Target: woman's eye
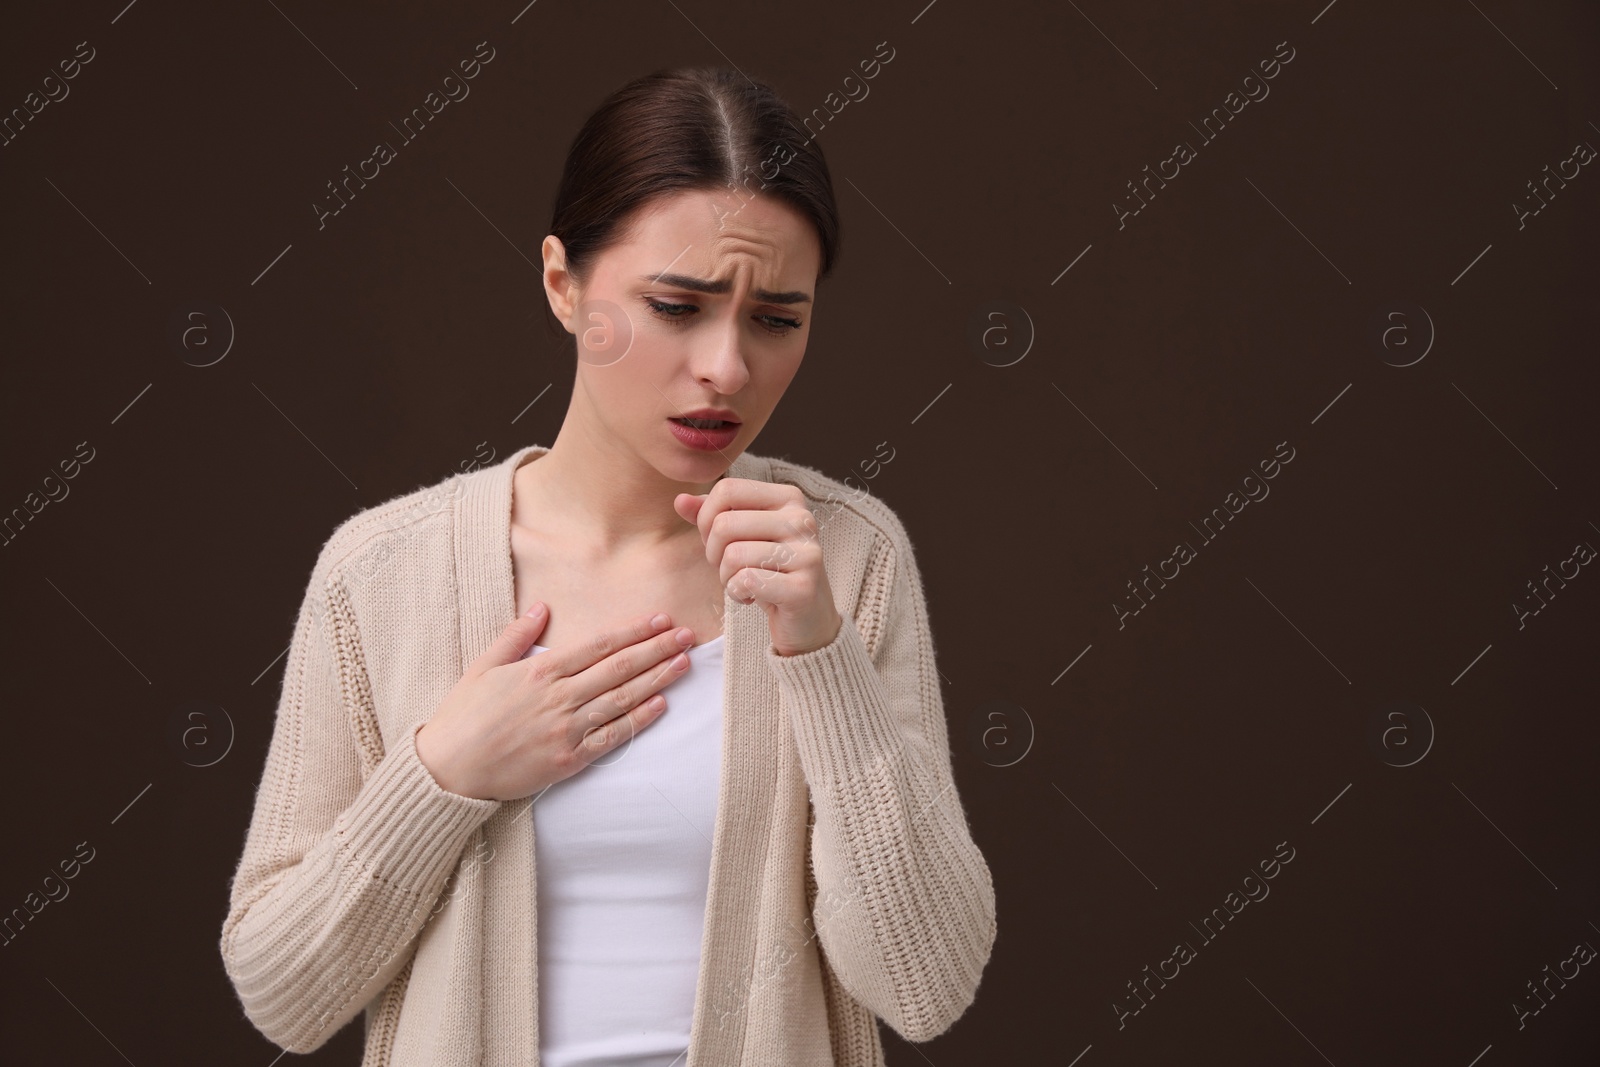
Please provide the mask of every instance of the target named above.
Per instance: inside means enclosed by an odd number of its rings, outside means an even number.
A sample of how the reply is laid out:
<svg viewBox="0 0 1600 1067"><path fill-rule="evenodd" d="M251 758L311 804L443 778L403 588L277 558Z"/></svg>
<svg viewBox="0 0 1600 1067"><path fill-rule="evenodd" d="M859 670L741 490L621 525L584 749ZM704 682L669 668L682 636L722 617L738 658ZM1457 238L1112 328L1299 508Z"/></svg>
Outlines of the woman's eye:
<svg viewBox="0 0 1600 1067"><path fill-rule="evenodd" d="M646 297L644 300L651 313L660 319L676 325L684 323L691 315L699 310L696 305L661 301ZM802 327L801 320L774 315L762 315L757 317L768 333L777 336L783 336Z"/></svg>
<svg viewBox="0 0 1600 1067"><path fill-rule="evenodd" d="M654 314L658 317L675 323L684 321L688 316L677 312L692 311L697 310L694 305L669 303L646 298L645 302Z"/></svg>

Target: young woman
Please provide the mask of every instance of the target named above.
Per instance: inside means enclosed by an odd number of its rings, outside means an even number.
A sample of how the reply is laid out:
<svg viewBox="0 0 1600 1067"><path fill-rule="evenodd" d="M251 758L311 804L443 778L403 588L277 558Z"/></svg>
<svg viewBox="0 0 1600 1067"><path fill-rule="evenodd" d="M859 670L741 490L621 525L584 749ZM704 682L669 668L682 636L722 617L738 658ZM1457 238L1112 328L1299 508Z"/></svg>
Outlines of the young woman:
<svg viewBox="0 0 1600 1067"><path fill-rule="evenodd" d="M226 968L250 1021L284 1049L308 1053L363 1011L367 1064L682 1067L742 1064L880 1067L879 1018L914 1042L943 1033L972 1003L996 934L993 885L956 794L922 581L904 526L885 504L801 465L748 452L802 363L818 292L839 244L835 202L823 154L771 89L728 70L678 70L642 77L606 99L572 143L543 250L545 292L554 318L578 339L574 392L556 440L366 510L340 525L320 553L294 633L270 750L220 942Z"/></svg>

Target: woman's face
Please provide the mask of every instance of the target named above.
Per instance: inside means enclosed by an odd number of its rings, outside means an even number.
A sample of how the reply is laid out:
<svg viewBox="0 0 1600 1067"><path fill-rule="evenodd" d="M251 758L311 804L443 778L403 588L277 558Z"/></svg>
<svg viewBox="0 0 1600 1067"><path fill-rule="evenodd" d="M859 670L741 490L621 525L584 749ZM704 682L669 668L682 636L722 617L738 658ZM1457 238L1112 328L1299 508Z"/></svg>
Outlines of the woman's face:
<svg viewBox="0 0 1600 1067"><path fill-rule="evenodd" d="M642 208L629 235L596 258L587 287L580 288L567 270L562 242L552 235L544 241L545 287L555 314L577 338L579 359L571 415L579 418L577 428L596 448L629 450L671 480L697 483L715 480L759 433L798 370L807 345L821 255L820 243L812 225L789 205L762 195L743 196L732 190L696 190L661 198ZM672 421L707 407L731 412L732 432L702 434Z"/></svg>

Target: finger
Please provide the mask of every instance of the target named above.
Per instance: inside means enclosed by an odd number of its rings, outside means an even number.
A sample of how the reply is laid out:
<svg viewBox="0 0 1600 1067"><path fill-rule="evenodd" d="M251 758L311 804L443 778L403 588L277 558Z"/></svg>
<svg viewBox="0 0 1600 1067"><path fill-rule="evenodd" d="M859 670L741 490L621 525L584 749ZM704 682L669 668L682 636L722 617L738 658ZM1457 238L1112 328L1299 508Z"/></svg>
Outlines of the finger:
<svg viewBox="0 0 1600 1067"><path fill-rule="evenodd" d="M694 523L696 515L704 499L703 495L682 493L677 495L674 499L674 508L676 513L687 522Z"/></svg>
<svg viewBox="0 0 1600 1067"><path fill-rule="evenodd" d="M710 532L705 538L707 560L714 565L722 560L729 545L737 541L758 541L802 543L813 539L818 526L816 519L810 510L802 505L781 507L777 510L733 510L725 512L711 523Z"/></svg>
<svg viewBox="0 0 1600 1067"><path fill-rule="evenodd" d="M696 517L703 541L710 539L712 525L718 515L730 510L750 510L761 511L776 510L791 501L803 504L803 495L797 486L748 479L724 478L712 486Z"/></svg>
<svg viewBox="0 0 1600 1067"><path fill-rule="evenodd" d="M528 612L509 623L483 653L469 665L467 673L476 676L496 666L514 662L524 657L543 631L548 621L548 607L541 602L535 602Z"/></svg>
<svg viewBox="0 0 1600 1067"><path fill-rule="evenodd" d="M813 596L812 585L807 575L770 570L754 567L747 567L738 571L727 584L728 595L741 604L750 604L758 601L778 607L800 608L809 603Z"/></svg>
<svg viewBox="0 0 1600 1067"><path fill-rule="evenodd" d="M666 705L665 697L655 693L627 712L598 725L592 725L586 728L575 746L577 753L586 764L590 764L610 752L629 742L637 733L664 713Z"/></svg>
<svg viewBox="0 0 1600 1067"><path fill-rule="evenodd" d="M639 628L616 631L631 634L643 633L597 660L588 659L578 660L576 668L568 669L558 661L558 672L567 676L573 703L580 706L595 700L610 700L609 718L632 706L653 690L636 682L639 677L682 652L694 642L693 631L683 627L657 629L649 618L643 618ZM675 675L663 670L663 686ZM589 656L585 645L572 655ZM596 640L609 641L612 635L602 635Z"/></svg>
<svg viewBox="0 0 1600 1067"><path fill-rule="evenodd" d="M814 544L783 541L735 541L727 547L719 562L719 578L725 585L742 569L753 568L774 571L796 572L810 566L810 554L821 552Z"/></svg>
<svg viewBox="0 0 1600 1067"><path fill-rule="evenodd" d="M628 650L629 654L641 649L646 650L646 658L651 660L637 673L578 707L573 716L577 730L593 729L649 701L650 697L669 685L688 670L690 663L687 651L695 636L685 627L663 635L666 652L662 657L663 643L658 639ZM600 665L592 670L601 671L607 665ZM620 654L613 660L620 660L624 657Z"/></svg>

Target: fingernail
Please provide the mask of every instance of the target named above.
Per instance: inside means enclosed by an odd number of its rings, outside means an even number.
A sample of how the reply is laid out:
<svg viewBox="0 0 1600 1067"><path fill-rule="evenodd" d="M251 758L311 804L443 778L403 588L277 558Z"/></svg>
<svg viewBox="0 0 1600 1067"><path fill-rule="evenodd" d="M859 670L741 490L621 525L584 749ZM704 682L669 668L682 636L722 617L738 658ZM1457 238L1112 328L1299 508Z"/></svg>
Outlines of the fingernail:
<svg viewBox="0 0 1600 1067"><path fill-rule="evenodd" d="M679 630L676 636L678 641L682 645L687 646L692 644L694 640L694 632L688 628L684 628Z"/></svg>
<svg viewBox="0 0 1600 1067"><path fill-rule="evenodd" d="M660 629L666 626L670 620L666 614L658 614L651 619L651 626L656 629Z"/></svg>
<svg viewBox="0 0 1600 1067"><path fill-rule="evenodd" d="M543 604L540 602L535 602L528 610L526 613L529 616L537 616L543 608Z"/></svg>

